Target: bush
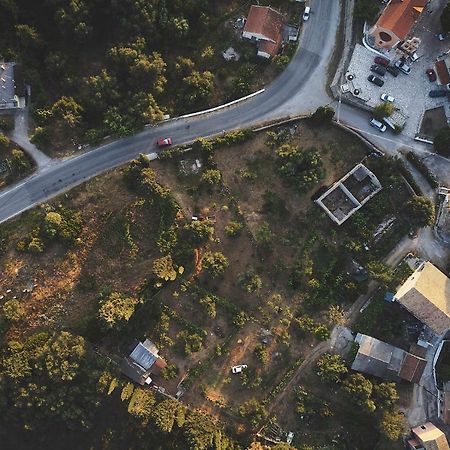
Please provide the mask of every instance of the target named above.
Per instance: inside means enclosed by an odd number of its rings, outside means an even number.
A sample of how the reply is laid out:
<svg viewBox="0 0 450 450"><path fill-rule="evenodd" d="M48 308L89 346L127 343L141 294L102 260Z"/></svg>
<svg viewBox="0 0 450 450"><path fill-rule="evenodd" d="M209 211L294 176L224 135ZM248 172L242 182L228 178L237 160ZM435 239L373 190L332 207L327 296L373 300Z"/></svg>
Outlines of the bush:
<svg viewBox="0 0 450 450"><path fill-rule="evenodd" d="M209 295L206 295L199 300L199 302L205 309L207 313L211 318L215 318L217 313L216 308L216 302L214 297Z"/></svg>
<svg viewBox="0 0 450 450"><path fill-rule="evenodd" d="M22 318L25 313L25 311L19 300L15 299L10 300L6 301L2 308L3 312L3 315L5 319L11 322L17 322Z"/></svg>
<svg viewBox="0 0 450 450"><path fill-rule="evenodd" d="M433 225L435 218L435 210L434 205L431 200L426 197L422 196L413 196L407 203L405 207L406 213L413 224L420 227L429 226Z"/></svg>
<svg viewBox="0 0 450 450"><path fill-rule="evenodd" d="M228 236L233 237L237 236L241 233L243 226L242 222L230 221L225 227L225 231Z"/></svg>
<svg viewBox="0 0 450 450"><path fill-rule="evenodd" d="M254 350L254 353L256 357L261 363L265 365L269 362L269 353L267 348L261 343L259 345L258 343Z"/></svg>
<svg viewBox="0 0 450 450"><path fill-rule="evenodd" d="M2 131L7 132L12 131L14 128L14 118L11 116L3 115L5 116L0 116L0 128Z"/></svg>
<svg viewBox="0 0 450 450"><path fill-rule="evenodd" d="M393 104L388 102L384 102L375 106L373 110L373 114L374 118L378 120L382 120L383 118L388 117L392 115L395 109Z"/></svg>
<svg viewBox="0 0 450 450"><path fill-rule="evenodd" d="M208 220L198 221L200 220L196 220L185 226L185 229L189 231L191 237L195 244L201 244L211 239L214 233L214 225L212 221Z"/></svg>
<svg viewBox="0 0 450 450"><path fill-rule="evenodd" d="M310 120L316 125L322 125L329 124L332 120L334 116L335 112L333 108L329 106L321 106L316 109L316 111L311 115Z"/></svg>
<svg viewBox="0 0 450 450"><path fill-rule="evenodd" d="M179 373L179 368L174 364L170 364L168 365L162 369L162 377L166 380L168 380L173 379L177 377Z"/></svg>
<svg viewBox="0 0 450 450"><path fill-rule="evenodd" d="M11 166L13 171L14 171L21 174L25 173L29 170L31 166L30 161L23 151L19 149L13 149L12 152L12 157L10 161Z"/></svg>
<svg viewBox="0 0 450 450"><path fill-rule="evenodd" d="M202 267L214 278L222 274L229 265L228 259L220 252L206 252L202 259Z"/></svg>
<svg viewBox="0 0 450 450"><path fill-rule="evenodd" d="M315 329L314 330L314 334L317 339L321 341L325 341L331 338L331 333L327 326L323 325L317 325Z"/></svg>
<svg viewBox="0 0 450 450"><path fill-rule="evenodd" d="M8 137L1 133L0 134L0 150L5 150L9 147L10 143L10 141Z"/></svg>
<svg viewBox="0 0 450 450"><path fill-rule="evenodd" d="M446 126L448 127L443 128L438 132L433 141L434 147L437 152L445 156L450 156L450 127Z"/></svg>
<svg viewBox="0 0 450 450"><path fill-rule="evenodd" d="M433 188L437 188L439 184L435 176L428 168L423 162L422 160L417 157L414 153L410 151L406 155L406 157L416 168L427 180L429 183Z"/></svg>
<svg viewBox="0 0 450 450"><path fill-rule="evenodd" d="M209 169L204 171L201 177L201 183L211 186L220 184L221 179L221 173L219 170L213 169Z"/></svg>
<svg viewBox="0 0 450 450"><path fill-rule="evenodd" d="M441 25L444 32L450 32L450 3L448 3L443 10L441 15L440 18Z"/></svg>
<svg viewBox="0 0 450 450"><path fill-rule="evenodd" d="M239 274L238 281L242 289L249 293L254 293L262 288L262 280L256 273L253 269L251 269L243 273Z"/></svg>

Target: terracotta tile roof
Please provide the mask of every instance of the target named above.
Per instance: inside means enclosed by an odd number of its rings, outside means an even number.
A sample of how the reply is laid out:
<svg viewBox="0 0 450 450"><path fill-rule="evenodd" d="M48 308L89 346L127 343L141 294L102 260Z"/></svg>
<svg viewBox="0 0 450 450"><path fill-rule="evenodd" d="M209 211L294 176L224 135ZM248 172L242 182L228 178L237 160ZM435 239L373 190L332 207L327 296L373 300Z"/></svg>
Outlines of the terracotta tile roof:
<svg viewBox="0 0 450 450"><path fill-rule="evenodd" d="M450 82L450 75L447 67L445 61L441 60L438 60L435 65L437 74L441 83L442 84L446 84Z"/></svg>
<svg viewBox="0 0 450 450"><path fill-rule="evenodd" d="M400 378L415 383L419 383L426 365L427 361L424 359L407 353L402 365L401 369L399 373Z"/></svg>
<svg viewBox="0 0 450 450"><path fill-rule="evenodd" d="M440 335L450 329L450 279L430 262L426 262L421 266L403 283L394 298L419 320Z"/></svg>
<svg viewBox="0 0 450 450"><path fill-rule="evenodd" d="M272 8L254 5L252 5L249 12L243 31L251 33L259 34L265 37L265 39L275 43L279 41L281 37L284 20L282 14Z"/></svg>
<svg viewBox="0 0 450 450"><path fill-rule="evenodd" d="M377 27L385 28L393 32L396 36L402 40L408 35L412 27L419 17L423 9L427 2L427 0L391 0L391 1L380 16L376 24Z"/></svg>
<svg viewBox="0 0 450 450"><path fill-rule="evenodd" d="M281 46L282 41L282 37L280 33L278 40L274 43L274 42L262 40L258 42L258 50L267 53L272 56L276 56L279 51Z"/></svg>

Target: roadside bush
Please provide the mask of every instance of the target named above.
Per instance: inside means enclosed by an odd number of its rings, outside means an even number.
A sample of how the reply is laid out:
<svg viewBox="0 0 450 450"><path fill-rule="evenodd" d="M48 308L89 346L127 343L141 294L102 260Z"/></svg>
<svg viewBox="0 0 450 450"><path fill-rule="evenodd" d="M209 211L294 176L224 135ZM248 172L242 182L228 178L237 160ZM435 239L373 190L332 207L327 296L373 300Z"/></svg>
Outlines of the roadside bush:
<svg viewBox="0 0 450 450"><path fill-rule="evenodd" d="M2 308L4 318L10 322L16 322L20 320L24 315L25 311L19 300L15 299L12 299L5 302Z"/></svg>
<svg viewBox="0 0 450 450"><path fill-rule="evenodd" d="M319 126L331 123L332 120L334 116L335 112L333 108L329 106L321 106L316 109L316 111L311 115L310 119L313 123L314 124Z"/></svg>
<svg viewBox="0 0 450 450"><path fill-rule="evenodd" d="M1 133L0 134L0 150L5 150L9 147L10 143L10 141L8 137Z"/></svg>
<svg viewBox="0 0 450 450"><path fill-rule="evenodd" d="M29 169L30 169L31 165L30 161L23 151L19 149L13 149L12 152L12 157L10 161L10 164L12 168L12 170L20 174L26 173Z"/></svg>
<svg viewBox="0 0 450 450"><path fill-rule="evenodd" d="M437 188L439 184L436 178L436 177L428 168L423 162L422 160L417 157L414 153L410 151L406 155L406 157L416 168L426 179L433 188Z"/></svg>
<svg viewBox="0 0 450 450"><path fill-rule="evenodd" d="M435 218L435 209L434 205L432 201L426 197L422 196L414 196L410 198L405 206L405 211L408 217L413 224L420 227L430 226L434 224Z"/></svg>

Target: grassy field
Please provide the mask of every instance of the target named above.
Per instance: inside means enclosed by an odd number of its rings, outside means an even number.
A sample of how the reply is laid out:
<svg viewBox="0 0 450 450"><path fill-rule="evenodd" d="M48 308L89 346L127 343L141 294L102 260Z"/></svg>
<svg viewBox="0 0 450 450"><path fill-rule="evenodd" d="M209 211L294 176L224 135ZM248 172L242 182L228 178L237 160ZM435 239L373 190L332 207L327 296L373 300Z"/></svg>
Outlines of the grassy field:
<svg viewBox="0 0 450 450"><path fill-rule="evenodd" d="M393 247L402 227L374 243L372 236L378 224L393 214L401 220L401 209L409 194L387 160L367 157L367 148L354 137L334 127L315 128L303 121L273 131L284 143L304 150L315 147L321 159L321 179L301 191L293 188L279 173L279 157L270 142L275 136L259 133L245 143L218 149L211 156L194 152L151 164L160 185L169 187L181 210L175 222L178 234L193 222L192 217L209 218L215 230L212 238L186 252L183 241L173 257L183 262L184 273L156 288L152 276L152 263L161 256L157 241L162 215L124 182L123 169L118 169L88 182L54 201L50 207L62 211L66 208L81 212L83 223L81 234L72 245L50 242L42 253L21 252L23 240L38 227L49 206L42 206L1 227L0 284L3 293L10 289L4 300L16 295L25 310L24 318L7 326L3 323L4 339L21 339L34 331L44 329L67 329L84 336L104 353L115 359L123 355L134 338L149 337L157 343L164 358L178 368L178 374L170 380L156 380L174 395L181 380L185 391L183 402L209 411L232 423L236 434L251 430L239 416L238 409L244 401L254 398L268 406L284 379L321 339L316 327L331 329L326 312L331 305L349 306L367 287L367 282L357 282L351 275L352 259L363 265L378 258ZM318 190L332 184L361 160L377 174L384 189L341 227L337 226L310 200ZM346 429L346 435L377 439L377 432L366 417L360 425L343 400L319 386L315 374L306 374L305 386L333 406L334 416L299 422L291 404L285 405L285 415L277 419L293 428L301 442L325 443ZM143 301L121 333L103 332L98 324L99 300L114 291L143 297ZM230 264L216 279L201 265L202 257L211 252L222 252ZM220 182L208 185L201 176L208 170L220 170ZM191 165L196 159L203 165L199 173L183 174L181 167ZM248 370L242 375L232 375L230 369L235 364L248 364ZM305 316L312 322L307 332L297 324ZM240 229L233 237L229 227L233 225ZM362 244L368 244L373 250L366 252Z"/></svg>

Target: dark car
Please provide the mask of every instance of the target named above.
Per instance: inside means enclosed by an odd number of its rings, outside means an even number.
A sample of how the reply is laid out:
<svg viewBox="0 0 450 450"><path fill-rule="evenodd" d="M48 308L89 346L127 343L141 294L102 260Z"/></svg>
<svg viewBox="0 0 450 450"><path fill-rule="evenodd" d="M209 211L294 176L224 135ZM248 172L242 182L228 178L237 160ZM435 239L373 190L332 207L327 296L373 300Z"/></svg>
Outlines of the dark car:
<svg viewBox="0 0 450 450"><path fill-rule="evenodd" d="M429 97L435 98L438 97L444 97L447 95L447 91L442 89L438 90L433 90L429 92Z"/></svg>
<svg viewBox="0 0 450 450"><path fill-rule="evenodd" d="M369 75L367 79L374 84L380 87L382 87L384 85L384 81L377 77L373 75Z"/></svg>
<svg viewBox="0 0 450 450"><path fill-rule="evenodd" d="M370 70L374 72L379 75L384 76L386 73L386 68L382 66L376 65L377 64L370 66Z"/></svg>
<svg viewBox="0 0 450 450"><path fill-rule="evenodd" d="M389 66L387 67L386 68L387 72L389 72L392 76L397 77L399 73L399 69L394 66Z"/></svg>
<svg viewBox="0 0 450 450"><path fill-rule="evenodd" d="M374 58L374 62L379 65L386 67L389 65L389 60L383 57L380 57L378 56Z"/></svg>
<svg viewBox="0 0 450 450"><path fill-rule="evenodd" d="M430 82L433 82L437 80L436 72L431 68L430 68L426 70L426 73Z"/></svg>

